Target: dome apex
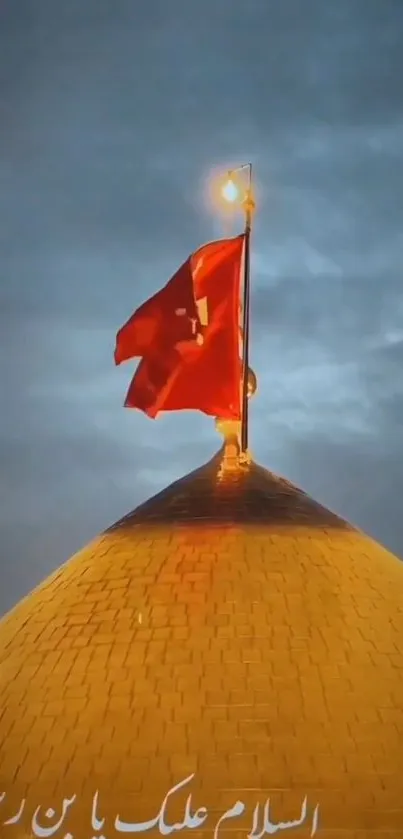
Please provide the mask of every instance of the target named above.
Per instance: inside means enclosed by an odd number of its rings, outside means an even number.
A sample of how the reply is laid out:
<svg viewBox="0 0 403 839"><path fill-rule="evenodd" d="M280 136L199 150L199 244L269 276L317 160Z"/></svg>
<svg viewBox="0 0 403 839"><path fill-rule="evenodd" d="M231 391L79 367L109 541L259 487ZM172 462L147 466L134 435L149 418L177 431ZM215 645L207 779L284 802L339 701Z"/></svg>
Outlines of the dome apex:
<svg viewBox="0 0 403 839"><path fill-rule="evenodd" d="M351 529L350 525L316 502L294 485L252 462L242 465L237 462L228 471L223 468L224 448L211 461L170 485L157 495L150 499L110 528L109 532L121 527L132 527L149 523L159 523L171 526L204 522L213 525L244 523L268 526L294 524Z"/></svg>

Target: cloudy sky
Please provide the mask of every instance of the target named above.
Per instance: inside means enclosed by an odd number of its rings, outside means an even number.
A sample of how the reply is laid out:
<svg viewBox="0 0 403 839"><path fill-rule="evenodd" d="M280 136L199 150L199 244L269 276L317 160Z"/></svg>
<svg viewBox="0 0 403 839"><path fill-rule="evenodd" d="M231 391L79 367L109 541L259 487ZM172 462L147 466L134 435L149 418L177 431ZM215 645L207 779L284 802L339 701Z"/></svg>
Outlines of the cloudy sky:
<svg viewBox="0 0 403 839"><path fill-rule="evenodd" d="M252 449L257 460L295 482L403 557L403 284L403 0L192 0L1 0L0 17L0 613L92 537L164 485L208 459L220 445L212 420L196 414L167 415L155 423L121 407L132 368L113 368L115 331L142 301L163 285L193 248L223 233L222 222L206 199L206 184L213 168L251 160L255 166L260 202L253 237L252 364L258 374L259 390L251 410Z"/></svg>

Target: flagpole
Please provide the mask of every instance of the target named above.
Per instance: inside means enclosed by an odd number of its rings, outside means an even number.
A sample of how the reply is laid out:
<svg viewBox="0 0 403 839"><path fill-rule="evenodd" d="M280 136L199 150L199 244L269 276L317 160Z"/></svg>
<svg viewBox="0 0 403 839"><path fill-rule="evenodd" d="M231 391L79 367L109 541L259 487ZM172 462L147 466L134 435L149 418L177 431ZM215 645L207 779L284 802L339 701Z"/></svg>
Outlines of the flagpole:
<svg viewBox="0 0 403 839"><path fill-rule="evenodd" d="M256 377L252 373L252 389L250 393L249 344L250 322L250 239L254 204L252 188L252 163L247 163L228 171L226 183L222 189L223 198L230 203L236 203L241 192L243 193L242 206L245 212L244 245L242 307L242 350L240 406L241 419L240 454L247 460L248 442L248 399L256 390ZM234 176L241 171L248 170L248 182L246 188L241 190L239 184Z"/></svg>
<svg viewBox="0 0 403 839"><path fill-rule="evenodd" d="M241 453L246 455L248 448L248 390L249 368L249 344L250 322L250 240L252 221L253 200L252 199L252 164L246 164L244 168L248 168L249 180L246 197L244 202L245 216L244 272L243 283L243 326L242 330L243 338L242 371L242 379L241 396L242 400L241 417Z"/></svg>

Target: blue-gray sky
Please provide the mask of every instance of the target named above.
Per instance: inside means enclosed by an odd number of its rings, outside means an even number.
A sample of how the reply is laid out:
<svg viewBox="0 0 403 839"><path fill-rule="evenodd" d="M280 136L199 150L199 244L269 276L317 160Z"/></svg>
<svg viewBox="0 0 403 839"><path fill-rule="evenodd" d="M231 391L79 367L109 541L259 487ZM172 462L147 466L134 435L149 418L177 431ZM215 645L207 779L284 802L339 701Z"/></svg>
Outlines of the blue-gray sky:
<svg viewBox="0 0 403 839"><path fill-rule="evenodd" d="M115 331L142 301L164 284L190 251L220 234L220 220L206 201L204 183L212 168L252 160L259 186L259 205L253 237L252 364L259 377L259 391L251 409L252 450L260 462L278 471L403 556L403 379L403 3L397 0L182 0L1 0L0 15L0 612L4 611L79 547L138 503L213 454L220 443L211 420L198 414L167 415L155 422L121 408L132 367L113 368Z"/></svg>

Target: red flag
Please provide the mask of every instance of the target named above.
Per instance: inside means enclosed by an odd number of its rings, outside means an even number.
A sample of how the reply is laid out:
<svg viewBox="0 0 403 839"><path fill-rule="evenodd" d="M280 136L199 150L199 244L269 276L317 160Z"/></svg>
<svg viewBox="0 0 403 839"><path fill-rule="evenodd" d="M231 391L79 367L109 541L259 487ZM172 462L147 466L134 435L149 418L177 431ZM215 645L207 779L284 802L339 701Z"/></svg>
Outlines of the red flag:
<svg viewBox="0 0 403 839"><path fill-rule="evenodd" d="M138 408L154 419L160 411L192 409L223 418L240 419L241 364L239 357L239 304L241 263L244 240L243 236L207 244L190 257L185 265L189 265L196 311L189 319L189 302L184 321L185 327L180 335L175 319L176 336L173 328L163 330L163 336L155 329L153 343L143 357L130 386L125 403L125 407ZM163 323L163 316L157 323Z"/></svg>
<svg viewBox="0 0 403 839"><path fill-rule="evenodd" d="M191 262L192 257L189 257L164 288L143 304L119 331L116 338L115 359L116 365L135 357L144 356L150 352L154 353L158 347L161 351L162 346L171 347L181 340L190 339L198 324L198 318L194 292Z"/></svg>

